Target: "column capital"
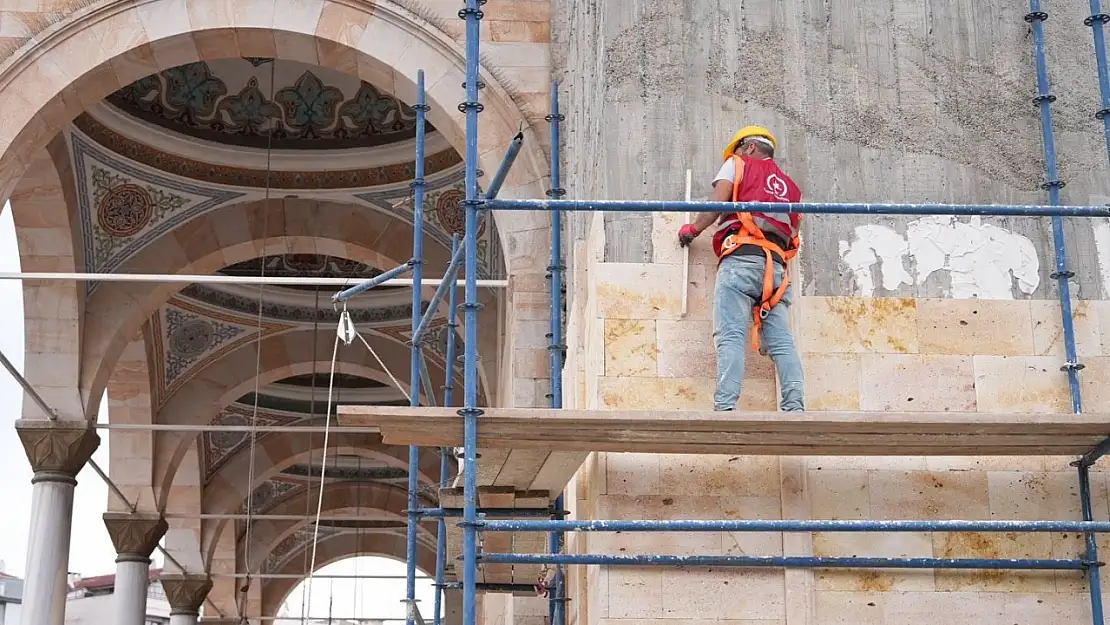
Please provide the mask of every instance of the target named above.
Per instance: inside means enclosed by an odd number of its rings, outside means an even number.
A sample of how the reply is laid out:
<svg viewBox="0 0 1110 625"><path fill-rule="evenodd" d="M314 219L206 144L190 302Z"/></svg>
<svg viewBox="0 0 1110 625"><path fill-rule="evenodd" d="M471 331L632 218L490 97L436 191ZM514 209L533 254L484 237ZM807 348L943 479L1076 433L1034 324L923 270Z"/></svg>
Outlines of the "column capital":
<svg viewBox="0 0 1110 625"><path fill-rule="evenodd" d="M21 419L16 421L15 426L31 466L36 474L45 473L61 474L73 480L98 448L100 439L93 427L85 421L54 421L38 419Z"/></svg>
<svg viewBox="0 0 1110 625"><path fill-rule="evenodd" d="M139 559L148 561L153 551L168 529L168 523L158 514L115 512L108 512L102 516L118 556L122 559Z"/></svg>
<svg viewBox="0 0 1110 625"><path fill-rule="evenodd" d="M213 585L211 579L205 575L167 574L163 574L160 579L164 592L171 607L171 614L197 615Z"/></svg>

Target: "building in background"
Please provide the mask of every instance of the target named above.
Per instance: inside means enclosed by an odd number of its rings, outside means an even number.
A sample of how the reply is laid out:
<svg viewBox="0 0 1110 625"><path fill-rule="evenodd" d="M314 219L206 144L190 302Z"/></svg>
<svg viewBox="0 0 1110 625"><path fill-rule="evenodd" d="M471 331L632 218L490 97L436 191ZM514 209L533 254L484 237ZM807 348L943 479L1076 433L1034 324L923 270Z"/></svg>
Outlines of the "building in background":
<svg viewBox="0 0 1110 625"><path fill-rule="evenodd" d="M71 575L70 588L67 598L65 625L106 625L112 622L114 605L115 575L105 575L87 578ZM147 612L145 625L167 625L170 620L170 606L165 595L160 581L161 569L152 569L150 573L147 597ZM8 625L1 620L0 625Z"/></svg>
<svg viewBox="0 0 1110 625"><path fill-rule="evenodd" d="M19 578L2 572L4 567L0 561L0 625L18 625L20 620L23 584L23 580Z"/></svg>

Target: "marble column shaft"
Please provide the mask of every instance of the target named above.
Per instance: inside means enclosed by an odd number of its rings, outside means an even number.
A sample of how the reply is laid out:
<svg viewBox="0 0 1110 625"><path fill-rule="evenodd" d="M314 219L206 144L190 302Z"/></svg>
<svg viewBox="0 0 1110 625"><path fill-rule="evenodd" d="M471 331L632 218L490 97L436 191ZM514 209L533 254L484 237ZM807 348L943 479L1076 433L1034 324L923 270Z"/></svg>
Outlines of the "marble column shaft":
<svg viewBox="0 0 1110 625"><path fill-rule="evenodd" d="M64 625L66 596L68 589L67 580L76 476L98 448L100 439L86 421L58 421L21 419L16 422L16 429L34 472L30 525L20 621L22 625Z"/></svg>
<svg viewBox="0 0 1110 625"><path fill-rule="evenodd" d="M159 514L150 514L109 512L104 515L104 520L118 555L115 588L113 597L114 609L114 624L119 625L145 625L149 579L150 556L169 527Z"/></svg>

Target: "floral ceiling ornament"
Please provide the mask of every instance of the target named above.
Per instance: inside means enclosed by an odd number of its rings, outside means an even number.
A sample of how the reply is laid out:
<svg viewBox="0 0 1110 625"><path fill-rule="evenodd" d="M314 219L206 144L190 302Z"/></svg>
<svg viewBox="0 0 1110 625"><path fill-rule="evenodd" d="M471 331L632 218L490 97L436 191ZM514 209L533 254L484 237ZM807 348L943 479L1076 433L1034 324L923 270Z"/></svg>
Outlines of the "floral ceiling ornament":
<svg viewBox="0 0 1110 625"><path fill-rule="evenodd" d="M259 58L246 58L195 62L173 68L141 79L120 89L106 99L111 105L140 119L196 138L257 148L292 149L340 149L363 148L411 139L415 136L416 116L414 109L363 81L334 71L294 62ZM277 85L270 86L272 75Z"/></svg>

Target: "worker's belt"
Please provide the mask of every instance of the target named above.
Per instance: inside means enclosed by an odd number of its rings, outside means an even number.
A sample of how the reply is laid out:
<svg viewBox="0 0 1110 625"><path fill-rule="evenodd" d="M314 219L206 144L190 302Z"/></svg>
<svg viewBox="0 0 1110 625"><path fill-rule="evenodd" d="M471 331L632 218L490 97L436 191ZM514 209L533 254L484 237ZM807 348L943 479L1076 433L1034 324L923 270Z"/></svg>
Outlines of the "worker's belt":
<svg viewBox="0 0 1110 625"><path fill-rule="evenodd" d="M749 255L762 257L766 257L766 252L764 248L754 244L742 244L731 254L736 255ZM781 249L788 249L788 242L778 234L764 230L763 232L768 241L775 244ZM774 262L784 267L786 266L786 260L777 254L771 254ZM727 230L725 237L741 231L738 226Z"/></svg>

